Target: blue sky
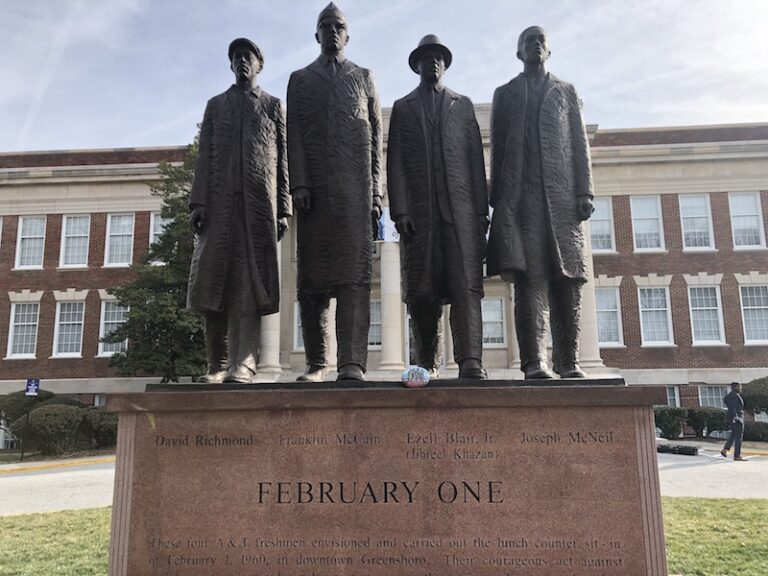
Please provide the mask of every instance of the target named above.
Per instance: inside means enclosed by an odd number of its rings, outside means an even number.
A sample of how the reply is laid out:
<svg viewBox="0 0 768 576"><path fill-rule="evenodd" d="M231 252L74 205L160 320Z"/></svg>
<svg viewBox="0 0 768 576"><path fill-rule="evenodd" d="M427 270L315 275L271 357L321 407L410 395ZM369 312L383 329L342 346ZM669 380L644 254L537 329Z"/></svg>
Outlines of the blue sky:
<svg viewBox="0 0 768 576"><path fill-rule="evenodd" d="M528 25L540 24L548 31L551 50L550 71L575 85L585 104L586 122L609 128L760 122L768 122L768 0L444 0L340 0L336 3L347 13L350 35L347 58L374 71L383 107L410 91L419 80L407 65L408 55L425 33L436 33L453 52L453 63L446 76L446 85L480 103L490 101L495 88L520 72L521 64L515 57L517 34ZM192 140L208 98L225 90L233 80L225 54L230 39L247 36L261 46L267 60L259 82L269 92L284 99L289 73L310 63L320 51L314 39L316 17L328 0L0 0L0 151L41 150L184 145Z"/></svg>

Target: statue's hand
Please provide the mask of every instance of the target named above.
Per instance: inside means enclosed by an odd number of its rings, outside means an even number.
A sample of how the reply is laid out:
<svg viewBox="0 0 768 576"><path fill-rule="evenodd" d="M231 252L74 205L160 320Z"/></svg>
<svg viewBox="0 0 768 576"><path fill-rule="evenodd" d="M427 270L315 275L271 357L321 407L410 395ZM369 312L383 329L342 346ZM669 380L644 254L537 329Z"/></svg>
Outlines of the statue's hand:
<svg viewBox="0 0 768 576"><path fill-rule="evenodd" d="M189 220L193 232L197 234L202 234L206 228L207 222L207 208L204 206L195 206L192 210Z"/></svg>
<svg viewBox="0 0 768 576"><path fill-rule="evenodd" d="M305 213L310 211L311 203L310 199L311 195L310 189L305 187L301 187L294 190L293 195L293 202L294 206L297 210Z"/></svg>
<svg viewBox="0 0 768 576"><path fill-rule="evenodd" d="M378 241L379 229L379 221L381 212L374 207L371 211L371 217L372 241Z"/></svg>
<svg viewBox="0 0 768 576"><path fill-rule="evenodd" d="M593 200L588 196L580 196L577 201L577 210L579 219L583 221L589 219L594 211Z"/></svg>
<svg viewBox="0 0 768 576"><path fill-rule="evenodd" d="M288 217L282 217L277 220L277 237L278 241L282 240L286 232L289 228Z"/></svg>
<svg viewBox="0 0 768 576"><path fill-rule="evenodd" d="M395 226L399 234L402 236L410 237L414 235L416 231L414 222L412 218L408 215L401 215L396 218Z"/></svg>

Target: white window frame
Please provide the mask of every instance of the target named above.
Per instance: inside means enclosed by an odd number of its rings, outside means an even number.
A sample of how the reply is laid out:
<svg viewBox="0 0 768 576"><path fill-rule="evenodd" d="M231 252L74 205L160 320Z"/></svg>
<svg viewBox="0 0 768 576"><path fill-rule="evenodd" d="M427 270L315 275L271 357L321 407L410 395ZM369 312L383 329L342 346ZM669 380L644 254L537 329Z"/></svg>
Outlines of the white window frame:
<svg viewBox="0 0 768 576"><path fill-rule="evenodd" d="M107 223L105 239L104 267L114 268L129 267L133 261L133 246L135 238L135 213L123 212L125 213L107 213ZM112 218L117 216L131 216L132 220L130 251L130 260L126 263L122 262L118 263L110 263L111 251L111 244L110 240L111 234Z"/></svg>
<svg viewBox="0 0 768 576"><path fill-rule="evenodd" d="M638 306L638 311L640 323L641 337L641 347L646 348L675 347L674 334L674 328L672 320L671 304L670 295L670 291L668 286L638 286L637 290ZM641 301L641 291L651 289L664 289L666 300L666 309L668 336L668 341L657 341L647 342L643 325L643 313Z"/></svg>
<svg viewBox="0 0 768 576"><path fill-rule="evenodd" d="M725 385L709 385L699 384L698 387L699 403L700 407L710 407L717 408L726 409L723 398L729 391L729 386ZM703 400L703 395L702 393L704 388L710 389L714 388L718 388L722 389L718 392L723 394L719 396L720 402L718 406L713 406L710 404L704 404L702 400Z"/></svg>
<svg viewBox="0 0 768 576"><path fill-rule="evenodd" d="M88 266L90 235L90 231L91 219L90 214L74 214L70 215L64 215L62 219L60 247L59 262L59 268L87 268ZM65 264L64 260L67 237L66 232L68 218L75 218L78 217L86 217L88 221L88 231L86 235L85 263L69 264Z"/></svg>
<svg viewBox="0 0 768 576"><path fill-rule="evenodd" d="M595 326L598 328L598 344L599 348L624 348L622 311L620 289L618 286L596 286L594 290L614 290L616 297L617 310L616 308L619 342L599 342L599 324ZM597 307L597 302L595 306L596 315L600 311Z"/></svg>
<svg viewBox="0 0 768 576"><path fill-rule="evenodd" d="M688 299L689 316L690 320L692 346L721 346L726 344L723 311L720 288L718 285L689 285L687 293ZM692 305L691 290L696 288L714 288L717 301L717 315L719 324L720 340L705 340L697 341L695 336L693 310Z"/></svg>
<svg viewBox="0 0 768 576"><path fill-rule="evenodd" d="M297 300L294 304L293 331L293 351L303 351L305 350L303 341L299 341L302 336L302 328L301 323L300 306Z"/></svg>
<svg viewBox="0 0 768 576"><path fill-rule="evenodd" d="M83 342L85 327L85 300L63 300L56 303L56 309L54 331L53 345L51 358L82 358ZM83 310L80 332L79 352L75 353L59 353L58 351L61 323L61 308L62 304L82 304Z"/></svg>
<svg viewBox="0 0 768 576"><path fill-rule="evenodd" d="M635 196L630 196L630 212L632 228L633 247L634 252L643 253L653 253L666 252L665 236L664 229L663 215L660 195L637 195ZM638 248L636 240L636 218L634 212L634 208L633 204L635 199L647 199L650 198L655 198L658 211L658 216L660 247L642 248ZM649 220L649 218L643 218L643 220Z"/></svg>
<svg viewBox="0 0 768 576"><path fill-rule="evenodd" d="M505 297L489 297L487 298L483 298L483 301L499 301L501 305L502 340L499 344L498 342L493 343L485 342L483 337L482 347L485 349L501 349L507 347L507 331L506 312ZM481 322L482 320L482 313L481 315Z"/></svg>
<svg viewBox="0 0 768 576"><path fill-rule="evenodd" d="M11 303L9 323L9 331L8 338L6 359L36 359L37 347L39 337L40 319L40 315L41 301L21 301ZM17 305L33 304L37 305L37 313L35 327L35 348L34 352L26 354L13 354L13 343L15 332L15 323L14 319Z"/></svg>
<svg viewBox="0 0 768 576"><path fill-rule="evenodd" d="M738 193L729 193L729 211L732 236L732 243L734 251L743 250L757 250L766 248L765 225L764 225L761 196L760 192L740 192ZM755 245L736 245L736 241L735 228L733 224L734 212L732 199L736 196L752 196L756 199L758 227L760 238L760 243Z"/></svg>
<svg viewBox="0 0 768 576"><path fill-rule="evenodd" d="M40 270L44 268L45 246L47 230L47 215L29 215L27 216L18 216L17 237L14 269L19 270ZM43 219L43 230L42 243L43 247L39 265L20 265L21 254L22 234L24 219L41 218Z"/></svg>
<svg viewBox="0 0 768 576"><path fill-rule="evenodd" d="M681 400L679 386L677 385L667 385L666 388L667 402L666 406L675 407L681 407ZM674 398L674 403L672 404L669 403L670 395L670 390L673 394Z"/></svg>
<svg viewBox="0 0 768 576"><path fill-rule="evenodd" d="M160 211L150 212L149 244L149 248L157 240L153 238L155 225L157 220L162 220L161 213ZM160 266L167 264L161 260L154 260L150 262L151 265ZM170 221L166 221L160 233L161 234L165 231L165 227L170 223Z"/></svg>
<svg viewBox="0 0 768 576"><path fill-rule="evenodd" d="M606 197L596 197L594 200L595 203L602 202L606 202L608 207L608 220L610 227L611 248L595 248L594 243L592 243L592 252L596 254L607 254L616 252L614 218L612 196L608 196ZM591 230L590 235L591 237ZM634 231L633 236L634 238Z"/></svg>
<svg viewBox="0 0 768 576"><path fill-rule="evenodd" d="M743 289L751 287L764 287L768 290L765 284L739 284L739 299L741 314L744 343L745 346L763 346L768 345L768 340L750 340L747 336L743 294Z"/></svg>
<svg viewBox="0 0 768 576"><path fill-rule="evenodd" d="M108 302L115 303L119 302L113 298L102 298L100 308L99 331L99 340L97 357L104 357L108 358L114 356L118 351L105 351L104 348L105 343L101 340L106 336L105 325L105 317L106 305ZM126 312L130 312L130 307L126 307ZM127 338L124 342L126 347L128 346Z"/></svg>
<svg viewBox="0 0 768 576"><path fill-rule="evenodd" d="M678 203L681 231L681 241L684 252L710 252L716 250L710 199L710 194L680 194L678 197ZM708 225L709 245L697 247L698 246L690 247L686 246L685 239L685 217L683 213L683 200L686 198L703 198L705 199L707 214Z"/></svg>
<svg viewBox="0 0 768 576"><path fill-rule="evenodd" d="M381 338L383 341L383 315L381 306L382 306L381 300L370 299L370 304L371 309L370 313L372 319L373 312L372 308L373 308L374 303L378 303L380 312L380 318L381 322L378 324L381 328ZM370 344L370 327L374 324L371 322L369 322L369 329L367 338L368 346L368 350L380 350L382 346L381 344Z"/></svg>

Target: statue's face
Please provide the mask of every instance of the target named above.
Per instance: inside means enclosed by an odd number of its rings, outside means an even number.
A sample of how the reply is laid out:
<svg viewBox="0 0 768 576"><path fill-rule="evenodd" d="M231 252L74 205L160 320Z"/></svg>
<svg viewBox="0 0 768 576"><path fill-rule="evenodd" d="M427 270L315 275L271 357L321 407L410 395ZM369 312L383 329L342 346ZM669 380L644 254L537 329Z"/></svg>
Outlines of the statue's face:
<svg viewBox="0 0 768 576"><path fill-rule="evenodd" d="M550 53L545 33L541 28L533 28L527 32L521 44L520 49L517 55L519 59L528 64L538 65L546 61L549 57Z"/></svg>
<svg viewBox="0 0 768 576"><path fill-rule="evenodd" d="M335 54L341 52L346 45L349 39L346 23L336 16L330 16L323 19L320 23L315 37L320 44L323 54Z"/></svg>
<svg viewBox="0 0 768 576"><path fill-rule="evenodd" d="M443 75L445 71L445 64L443 55L438 49L426 49L418 61L417 67L422 80L433 83L438 81Z"/></svg>
<svg viewBox="0 0 768 576"><path fill-rule="evenodd" d="M231 69L238 79L244 79L251 80L255 78L261 69L262 64L258 57L245 45L236 47L233 53L231 63Z"/></svg>

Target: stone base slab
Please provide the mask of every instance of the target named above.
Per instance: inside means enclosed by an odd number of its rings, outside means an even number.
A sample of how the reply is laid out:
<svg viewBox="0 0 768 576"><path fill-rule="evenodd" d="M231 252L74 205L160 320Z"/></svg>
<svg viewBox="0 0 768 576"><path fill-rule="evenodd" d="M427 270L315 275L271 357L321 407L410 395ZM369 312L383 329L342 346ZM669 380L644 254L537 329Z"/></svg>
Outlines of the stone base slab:
<svg viewBox="0 0 768 576"><path fill-rule="evenodd" d="M665 576L666 570L652 407L666 398L664 387L629 388L602 379L598 385L529 386L519 382L438 382L418 391L383 383L236 387L155 386L147 393L109 396L107 408L120 414L109 575L114 576L428 576L538 575L545 576Z"/></svg>

